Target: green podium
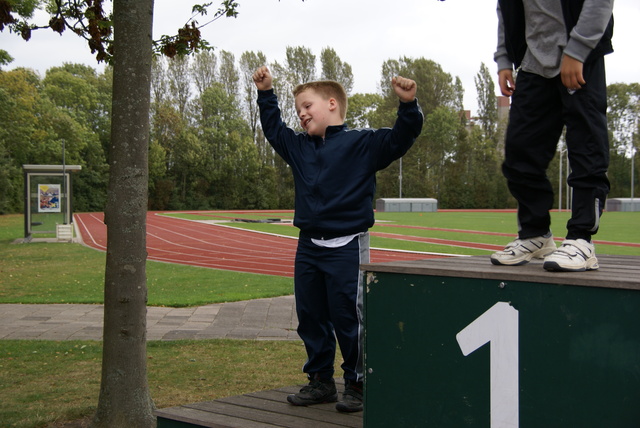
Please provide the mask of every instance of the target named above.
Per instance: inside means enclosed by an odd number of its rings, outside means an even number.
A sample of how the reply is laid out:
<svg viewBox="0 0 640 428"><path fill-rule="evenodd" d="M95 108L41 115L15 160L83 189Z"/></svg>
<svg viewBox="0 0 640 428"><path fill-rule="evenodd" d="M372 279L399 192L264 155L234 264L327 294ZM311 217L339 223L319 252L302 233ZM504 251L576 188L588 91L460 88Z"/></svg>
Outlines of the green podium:
<svg viewBox="0 0 640 428"><path fill-rule="evenodd" d="M365 297L365 393L364 428L388 427L585 428L640 427L640 257L599 256L601 269L580 273L545 273L539 260L517 267L493 266L485 256L362 265L367 276Z"/></svg>

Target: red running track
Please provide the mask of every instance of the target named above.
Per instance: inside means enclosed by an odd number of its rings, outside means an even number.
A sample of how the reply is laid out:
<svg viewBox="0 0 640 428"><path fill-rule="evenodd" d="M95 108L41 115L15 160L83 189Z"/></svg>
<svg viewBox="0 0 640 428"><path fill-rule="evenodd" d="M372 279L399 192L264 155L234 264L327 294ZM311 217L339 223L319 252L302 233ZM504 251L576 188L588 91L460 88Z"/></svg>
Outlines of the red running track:
<svg viewBox="0 0 640 428"><path fill-rule="evenodd" d="M239 229L218 224L205 223L174 218L160 215L156 212L149 212L147 216L147 243L148 259L152 260L218 269L263 274L292 277L297 240L295 238ZM107 242L107 234L103 213L83 213L74 215L75 221L85 245L106 252ZM371 249L371 263L444 257L427 253L410 252L376 249Z"/></svg>

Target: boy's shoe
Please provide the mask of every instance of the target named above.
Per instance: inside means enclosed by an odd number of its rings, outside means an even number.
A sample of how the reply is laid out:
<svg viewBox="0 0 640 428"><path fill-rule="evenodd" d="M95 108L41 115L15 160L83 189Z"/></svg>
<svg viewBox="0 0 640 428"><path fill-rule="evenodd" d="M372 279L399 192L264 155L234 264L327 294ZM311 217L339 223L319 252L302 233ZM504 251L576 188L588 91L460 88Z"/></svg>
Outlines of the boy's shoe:
<svg viewBox="0 0 640 428"><path fill-rule="evenodd" d="M557 250L551 232L548 235L524 239L517 239L511 242L501 251L496 252L491 255L491 262L495 265L506 265L513 266L525 264L534 258L542 258Z"/></svg>
<svg viewBox="0 0 640 428"><path fill-rule="evenodd" d="M543 268L548 271L555 271L578 272L589 270L595 270L599 268L598 261L595 255L595 249L593 244L582 239L576 240L565 240L560 248L545 258Z"/></svg>
<svg viewBox="0 0 640 428"><path fill-rule="evenodd" d="M321 379L316 376L314 376L306 386L302 387L298 393L288 395L287 401L293 405L299 406L303 406L326 403L336 402L338 398L335 382L333 378L327 379Z"/></svg>
<svg viewBox="0 0 640 428"><path fill-rule="evenodd" d="M343 399L336 404L336 409L341 412L357 412L363 410L363 383L346 380L345 386L345 390L343 393Z"/></svg>

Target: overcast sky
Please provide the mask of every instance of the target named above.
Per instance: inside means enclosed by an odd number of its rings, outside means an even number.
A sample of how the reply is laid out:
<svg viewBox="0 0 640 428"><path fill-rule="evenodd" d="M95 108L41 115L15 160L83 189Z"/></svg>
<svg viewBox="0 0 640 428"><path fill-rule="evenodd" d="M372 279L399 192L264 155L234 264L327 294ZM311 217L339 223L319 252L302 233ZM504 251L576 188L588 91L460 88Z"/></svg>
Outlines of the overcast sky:
<svg viewBox="0 0 640 428"><path fill-rule="evenodd" d="M323 47L332 47L342 60L352 66L354 77L354 92L377 92L383 61L405 56L413 58L423 57L439 63L444 71L461 78L465 91L465 107L475 113L476 97L474 78L483 62L495 74L493 58L496 42L496 0L304 0L236 0L240 5L238 18L223 18L202 29L203 36L216 48L232 52L237 60L244 51L264 52L268 61L284 62L286 47L307 46L318 58ZM83 41L71 33L60 36L48 30L35 31L29 43L6 30L0 34L0 46L16 59L7 69L26 67L34 69L43 75L48 68L60 65L64 62L83 63L102 71L102 65L97 64ZM615 0L614 53L606 58L608 82L640 82L640 57L637 52L640 39L640 0ZM194 1L155 0L154 39L164 34L171 35L188 20ZM201 24L207 21L206 17L198 19ZM317 68L319 74L320 64L318 59Z"/></svg>

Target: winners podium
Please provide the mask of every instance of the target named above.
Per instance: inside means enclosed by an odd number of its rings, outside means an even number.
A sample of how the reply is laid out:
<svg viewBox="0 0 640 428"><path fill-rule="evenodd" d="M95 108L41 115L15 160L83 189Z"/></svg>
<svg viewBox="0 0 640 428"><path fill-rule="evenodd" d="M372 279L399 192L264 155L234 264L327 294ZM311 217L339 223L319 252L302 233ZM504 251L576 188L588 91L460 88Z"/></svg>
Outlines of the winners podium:
<svg viewBox="0 0 640 428"><path fill-rule="evenodd" d="M493 266L487 256L460 257L362 265L365 276L365 395L364 428L415 427L455 428L472 427L501 428L597 428L640 427L640 256L599 256L600 270L577 273L545 272L541 260L517 267Z"/></svg>

